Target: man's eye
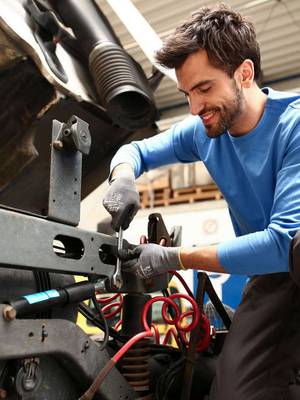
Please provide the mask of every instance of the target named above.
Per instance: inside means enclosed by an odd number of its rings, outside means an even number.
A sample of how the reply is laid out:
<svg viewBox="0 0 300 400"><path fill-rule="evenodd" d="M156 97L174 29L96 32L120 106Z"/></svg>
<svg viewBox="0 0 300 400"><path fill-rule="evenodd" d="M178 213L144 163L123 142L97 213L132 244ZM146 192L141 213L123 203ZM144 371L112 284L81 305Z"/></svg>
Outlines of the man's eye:
<svg viewBox="0 0 300 400"><path fill-rule="evenodd" d="M201 93L206 93L212 88L210 87L203 87L205 88L201 87L203 88L198 88L198 92Z"/></svg>

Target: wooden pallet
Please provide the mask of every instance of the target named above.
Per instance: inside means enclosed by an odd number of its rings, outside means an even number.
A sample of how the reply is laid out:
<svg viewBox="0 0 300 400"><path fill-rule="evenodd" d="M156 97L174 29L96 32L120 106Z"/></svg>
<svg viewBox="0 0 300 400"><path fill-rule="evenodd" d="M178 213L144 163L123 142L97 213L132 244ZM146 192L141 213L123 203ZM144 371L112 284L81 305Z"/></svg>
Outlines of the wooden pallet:
<svg viewBox="0 0 300 400"><path fill-rule="evenodd" d="M173 191L173 195L170 199L170 204L179 203L193 203L197 201L212 200L220 200L223 196L215 184L209 184L211 185L200 186L182 189L178 189Z"/></svg>
<svg viewBox="0 0 300 400"><path fill-rule="evenodd" d="M196 186L188 188L172 190L168 188L153 191L153 199L152 204L154 207L161 206L168 206L173 204L186 203L192 203L200 201L211 200L219 200L223 198L222 194L214 183L208 185L200 186ZM151 206L151 202L149 196L149 192L147 191L140 192L141 206L142 208L146 208Z"/></svg>
<svg viewBox="0 0 300 400"><path fill-rule="evenodd" d="M171 191L168 187L164 189L155 190L153 191L153 195L154 197L152 202L151 200L149 191L146 191L140 192L140 196L141 208L146 208L152 206L156 207L159 206L168 206L171 195Z"/></svg>

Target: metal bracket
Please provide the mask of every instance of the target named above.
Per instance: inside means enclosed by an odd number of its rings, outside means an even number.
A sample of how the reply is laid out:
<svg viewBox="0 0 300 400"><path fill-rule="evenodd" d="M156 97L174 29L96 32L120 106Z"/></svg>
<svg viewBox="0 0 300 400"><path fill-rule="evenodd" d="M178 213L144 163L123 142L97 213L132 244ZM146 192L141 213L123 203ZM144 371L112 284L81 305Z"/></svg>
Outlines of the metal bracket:
<svg viewBox="0 0 300 400"><path fill-rule="evenodd" d="M82 154L88 154L91 146L91 139L87 123L76 116L72 116L67 123L62 123L56 120L53 121L52 130L51 162L50 175L49 195L48 210L48 218L57 221L63 222L74 226L78 225L80 218L81 184L82 164Z"/></svg>

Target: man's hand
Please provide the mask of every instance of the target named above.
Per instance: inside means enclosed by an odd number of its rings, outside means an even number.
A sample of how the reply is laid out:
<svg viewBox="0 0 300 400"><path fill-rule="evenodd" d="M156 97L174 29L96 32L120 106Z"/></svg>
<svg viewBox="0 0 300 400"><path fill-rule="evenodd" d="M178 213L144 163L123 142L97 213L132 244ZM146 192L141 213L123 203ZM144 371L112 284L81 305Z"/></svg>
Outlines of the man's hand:
<svg viewBox="0 0 300 400"><path fill-rule="evenodd" d="M113 178L111 182L110 187L103 200L103 205L112 217L111 225L115 231L118 231L121 226L124 230L128 228L130 223L140 207L140 201L138 192L135 185L135 178L133 172L130 168L125 168L119 171Z"/></svg>
<svg viewBox="0 0 300 400"><path fill-rule="evenodd" d="M122 268L134 274L143 279L152 277L166 272L172 270L177 270L184 269L181 263L179 253L181 247L165 247L155 244L143 244L138 246L133 250L131 250L131 260L126 260L123 256ZM119 255L122 260L122 252Z"/></svg>

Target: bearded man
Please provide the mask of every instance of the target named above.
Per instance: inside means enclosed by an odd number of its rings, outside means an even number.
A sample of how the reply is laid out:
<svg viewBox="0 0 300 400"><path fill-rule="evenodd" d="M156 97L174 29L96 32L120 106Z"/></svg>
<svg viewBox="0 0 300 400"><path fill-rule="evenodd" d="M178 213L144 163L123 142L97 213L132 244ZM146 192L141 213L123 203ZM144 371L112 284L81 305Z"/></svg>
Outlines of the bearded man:
<svg viewBox="0 0 300 400"><path fill-rule="evenodd" d="M131 143L120 148L111 162L110 186L103 203L112 216L112 225L115 230L127 228L139 207L139 197L133 181L145 171L167 164L180 162L187 163L202 160L227 201L236 238L212 246L168 248L152 244L138 245L134 251L135 259L123 263L139 276L147 278L174 269L198 269L213 272L248 275L250 279L245 289L217 365L216 377L210 395L209 400L278 400L289 399L289 382L292 371L300 367L300 290L289 272L289 250L292 239L300 227L300 95L258 87L261 72L259 47L253 25L238 13L223 5L214 8L203 8L194 13L171 34L156 55L157 61L166 68L175 68L179 89L187 98L192 116L173 126L167 131L148 139Z"/></svg>

